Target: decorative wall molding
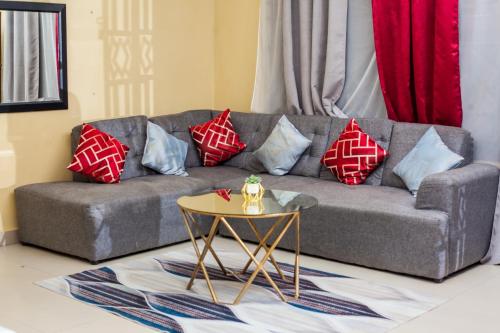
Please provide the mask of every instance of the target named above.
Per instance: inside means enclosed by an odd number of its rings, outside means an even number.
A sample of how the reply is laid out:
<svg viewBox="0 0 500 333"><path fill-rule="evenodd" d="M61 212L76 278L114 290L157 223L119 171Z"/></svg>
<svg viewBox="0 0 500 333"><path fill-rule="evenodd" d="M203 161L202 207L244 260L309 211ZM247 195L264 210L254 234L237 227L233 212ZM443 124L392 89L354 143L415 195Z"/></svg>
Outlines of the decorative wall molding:
<svg viewBox="0 0 500 333"><path fill-rule="evenodd" d="M0 246L5 246L18 243L19 242L17 232L17 230L11 230L13 231L0 232Z"/></svg>

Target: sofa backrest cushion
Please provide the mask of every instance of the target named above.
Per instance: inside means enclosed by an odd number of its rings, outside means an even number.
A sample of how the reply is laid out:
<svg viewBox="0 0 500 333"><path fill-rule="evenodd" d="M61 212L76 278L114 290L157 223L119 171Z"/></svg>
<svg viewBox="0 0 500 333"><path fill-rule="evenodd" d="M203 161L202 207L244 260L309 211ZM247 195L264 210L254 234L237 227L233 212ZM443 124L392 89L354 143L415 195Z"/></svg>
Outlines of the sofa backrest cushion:
<svg viewBox="0 0 500 333"><path fill-rule="evenodd" d="M124 170L120 178L122 180L154 174L155 172L145 167L141 163L147 135L147 117L143 116L135 116L131 117L121 118L90 122L89 124L98 129L114 137L130 148L126 158ZM72 154L74 154L79 141L82 125L73 128L71 136L72 146ZM77 173L74 173L74 181L90 181L90 179Z"/></svg>
<svg viewBox="0 0 500 333"><path fill-rule="evenodd" d="M329 135L332 119L332 117L326 116L287 115L287 117L292 124L307 138L313 142L305 152L304 152L299 160L291 170L289 174L293 175L315 177L320 177L321 164L320 161L327 148ZM279 120L280 116L277 115L275 123Z"/></svg>
<svg viewBox="0 0 500 333"><path fill-rule="evenodd" d="M188 143L188 150L185 162L185 168L198 167L202 165L200 160L199 153L189 131L189 127L197 124L206 122L212 119L212 115L211 110L191 110L180 113L153 117L149 119L149 120L163 128L166 132Z"/></svg>
<svg viewBox="0 0 500 333"><path fill-rule="evenodd" d="M247 148L241 153L237 155L225 163L225 165L242 168L254 172L267 172L262 164L253 154L266 140L282 116L282 114L268 114L246 113L232 111L231 118L235 130L240 136L241 140L247 144ZM331 121L331 117L325 116L299 116L286 114L287 119L297 128L302 135L312 141L311 145L302 155L294 167L290 170L289 174L296 175L314 177L319 177L319 172L321 167L320 160L326 148ZM212 116L216 116L221 111L214 111Z"/></svg>
<svg viewBox="0 0 500 333"><path fill-rule="evenodd" d="M262 164L253 154L265 141L270 134L274 126L276 116L274 115L239 112L231 111L231 121L236 132L240 136L240 140L247 145L246 149L234 156L229 160L224 163L224 165L245 169L255 173L263 172L267 171ZM213 111L212 117L216 117L221 111Z"/></svg>
<svg viewBox="0 0 500 333"><path fill-rule="evenodd" d="M424 134L431 125L424 124L404 123L394 123L389 151L389 155L384 170L382 180L382 185L402 188L406 188L402 180L397 175L393 173L393 169L414 147L418 141ZM472 160L472 138L469 132L461 128L435 125L434 126L443 141L448 147L452 151L464 157L463 165L469 164Z"/></svg>
<svg viewBox="0 0 500 333"><path fill-rule="evenodd" d="M393 125L393 121L387 119L369 118L356 118L360 128L379 144L383 149L388 150L390 142ZM340 135L347 125L350 119L344 118L332 118L332 120L327 147L325 151L330 148L333 143L338 139ZM381 185L382 181L382 175L387 161L384 161L366 180L365 184L372 185ZM321 166L320 178L335 181L339 180L326 167Z"/></svg>

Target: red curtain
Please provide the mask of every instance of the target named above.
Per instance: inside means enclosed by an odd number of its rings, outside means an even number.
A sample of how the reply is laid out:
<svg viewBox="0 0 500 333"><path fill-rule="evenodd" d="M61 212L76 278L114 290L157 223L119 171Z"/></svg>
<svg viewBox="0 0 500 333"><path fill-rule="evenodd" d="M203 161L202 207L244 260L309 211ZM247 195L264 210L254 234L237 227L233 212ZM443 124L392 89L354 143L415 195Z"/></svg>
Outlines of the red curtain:
<svg viewBox="0 0 500 333"><path fill-rule="evenodd" d="M462 120L462 109L460 87L458 17L458 0L372 0L374 33L377 62L380 80L389 118L398 121L461 126Z"/></svg>

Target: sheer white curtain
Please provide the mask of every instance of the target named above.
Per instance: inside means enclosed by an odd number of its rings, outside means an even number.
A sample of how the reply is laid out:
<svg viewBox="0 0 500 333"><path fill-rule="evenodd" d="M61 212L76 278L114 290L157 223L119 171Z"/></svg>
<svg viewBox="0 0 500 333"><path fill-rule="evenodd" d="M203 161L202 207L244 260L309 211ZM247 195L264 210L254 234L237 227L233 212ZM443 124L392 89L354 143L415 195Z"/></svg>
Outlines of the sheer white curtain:
<svg viewBox="0 0 500 333"><path fill-rule="evenodd" d="M325 114L337 117L355 116L362 117L386 117L386 110L380 87L374 49L371 5L371 1L354 1L264 0L261 2L259 40L256 79L251 109L255 112L268 113Z"/></svg>
<svg viewBox="0 0 500 333"><path fill-rule="evenodd" d="M500 86L500 40L498 34L500 30L500 0L460 0L460 56L461 88L463 107L463 127L470 131L474 139L474 147L475 159L495 163L500 167L500 96L499 92ZM500 264L500 188L499 188L493 233L489 251L483 262L494 264Z"/></svg>
<svg viewBox="0 0 500 333"><path fill-rule="evenodd" d="M56 26L57 14L51 13L45 13L14 11L5 11L2 18L5 19L3 44L2 83L2 92L1 101L7 103L46 100L59 100L59 92L57 67Z"/></svg>

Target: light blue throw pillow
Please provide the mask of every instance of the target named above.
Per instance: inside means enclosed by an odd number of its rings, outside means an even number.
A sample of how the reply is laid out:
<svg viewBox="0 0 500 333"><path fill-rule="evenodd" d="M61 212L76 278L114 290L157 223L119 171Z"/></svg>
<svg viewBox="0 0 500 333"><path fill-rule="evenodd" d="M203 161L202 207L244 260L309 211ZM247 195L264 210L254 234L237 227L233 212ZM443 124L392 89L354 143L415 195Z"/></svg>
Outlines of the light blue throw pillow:
<svg viewBox="0 0 500 333"><path fill-rule="evenodd" d="M400 177L413 195L417 192L421 183L426 176L437 173L446 171L460 165L464 158L450 150L444 143L434 127L430 127L426 132L419 140L416 145L394 168L393 172Z"/></svg>
<svg viewBox="0 0 500 333"><path fill-rule="evenodd" d="M187 176L184 166L188 148L188 144L168 133L161 127L151 122L148 122L147 127L147 138L144 152L142 160L143 165L156 171L162 174L169 175Z"/></svg>
<svg viewBox="0 0 500 333"><path fill-rule="evenodd" d="M305 150L311 145L312 141L302 135L288 119L284 116L282 116L272 131L270 135L266 140L261 147L256 150L253 154L264 166L269 173L273 175L283 175L289 172L297 162Z"/></svg>

